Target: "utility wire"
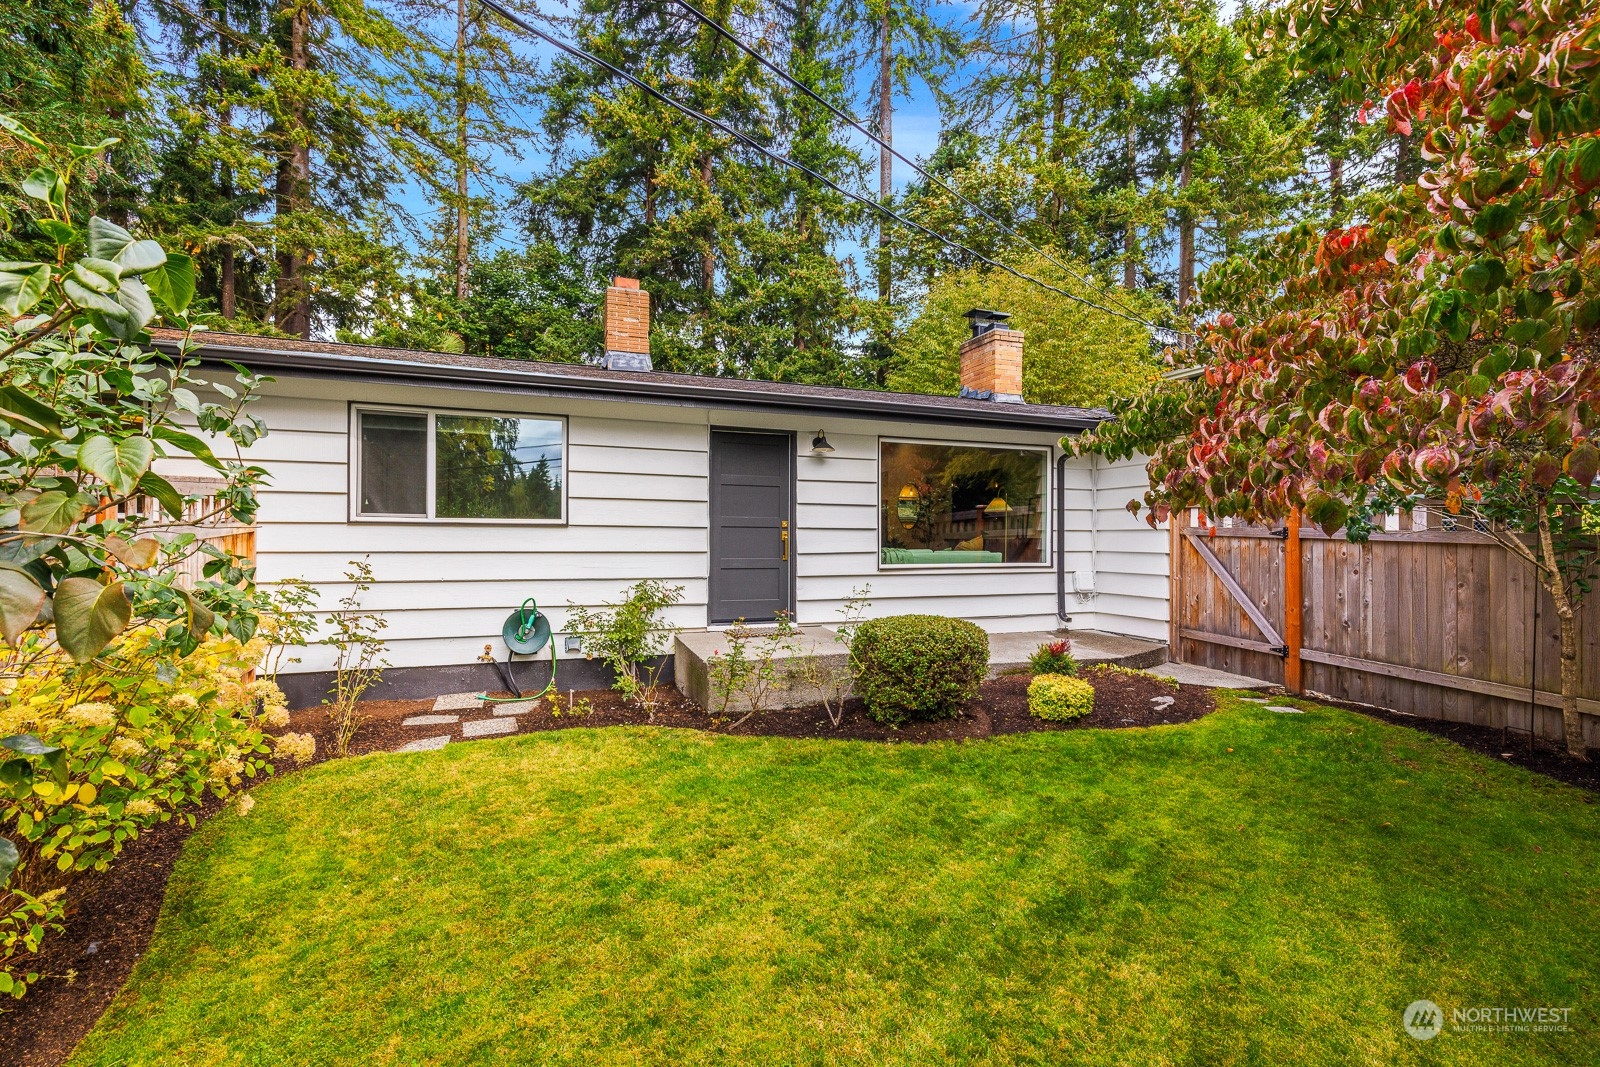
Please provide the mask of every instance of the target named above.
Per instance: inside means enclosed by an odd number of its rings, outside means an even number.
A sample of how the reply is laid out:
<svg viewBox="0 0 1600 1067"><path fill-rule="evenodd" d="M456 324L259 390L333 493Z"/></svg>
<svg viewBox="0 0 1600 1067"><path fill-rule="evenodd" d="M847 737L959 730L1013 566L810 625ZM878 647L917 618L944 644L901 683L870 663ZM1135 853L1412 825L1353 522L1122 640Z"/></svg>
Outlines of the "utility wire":
<svg viewBox="0 0 1600 1067"><path fill-rule="evenodd" d="M649 96L694 119L712 127L773 161L794 169L852 201L877 211L908 227L916 230L954 250L1041 288L1102 312L1137 324L1148 329L1166 329L1144 319L1107 307L1080 295L1058 287L982 254L898 213L874 200L847 189L814 170L764 146L751 137L700 111L674 100L632 74L602 58L564 41L528 23L493 0L477 0L480 4L516 27L569 55L600 67L637 88Z"/></svg>
<svg viewBox="0 0 1600 1067"><path fill-rule="evenodd" d="M906 156L871 131L851 115L827 100L744 42L725 26L687 0L673 1L738 49L753 58L766 69L797 89L825 108L836 118L852 127L895 158L910 167L923 178L946 192L1080 283L1113 302L1131 314L1138 314L1121 299L1079 274L1071 267L1055 258L1014 229Z"/></svg>

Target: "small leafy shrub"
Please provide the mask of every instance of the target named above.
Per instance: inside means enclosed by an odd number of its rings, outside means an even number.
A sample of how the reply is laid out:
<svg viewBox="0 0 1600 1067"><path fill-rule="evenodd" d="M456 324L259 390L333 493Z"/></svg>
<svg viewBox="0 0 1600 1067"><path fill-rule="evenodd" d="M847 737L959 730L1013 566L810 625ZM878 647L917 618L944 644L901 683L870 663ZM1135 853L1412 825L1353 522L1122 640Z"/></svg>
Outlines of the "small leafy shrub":
<svg viewBox="0 0 1600 1067"><path fill-rule="evenodd" d="M35 897L19 891L0 892L0 924L0 995L20 999L41 976L38 971L24 971L14 967L14 961L38 952L40 945L47 933L63 931L62 923L64 889L55 889ZM7 863L15 860L15 847L0 837L0 873L5 871Z"/></svg>
<svg viewBox="0 0 1600 1067"><path fill-rule="evenodd" d="M613 687L631 702L645 709L651 722L659 700L655 692L664 664L657 661L669 650L678 628L666 622L665 610L683 599L683 586L670 586L659 580L645 579L630 587L620 603L594 608L570 604L568 628L579 635L583 652L590 658L600 658L612 667L616 676Z"/></svg>
<svg viewBox="0 0 1600 1067"><path fill-rule="evenodd" d="M1069 721L1083 717L1093 710L1095 691L1090 683L1079 678L1055 674L1040 674L1033 679L1028 690L1029 711L1035 717L1050 721Z"/></svg>
<svg viewBox="0 0 1600 1067"><path fill-rule="evenodd" d="M976 695L989 667L987 633L968 621L930 615L903 615L864 621L856 629L850 645L851 664L855 691L875 721L897 727L910 720L926 720L953 717Z"/></svg>
<svg viewBox="0 0 1600 1067"><path fill-rule="evenodd" d="M552 717L559 718L564 716L580 718L585 717L593 713L594 709L592 702L586 697L577 697L575 690L569 690L564 700L559 692L553 692L549 698Z"/></svg>
<svg viewBox="0 0 1600 1067"><path fill-rule="evenodd" d="M1032 654L1029 661L1031 670L1035 675L1075 675L1078 670L1077 662L1071 653L1072 644L1069 638L1041 644Z"/></svg>
<svg viewBox="0 0 1600 1067"><path fill-rule="evenodd" d="M818 649L817 654L798 656L790 669L791 679L818 692L832 726L838 727L842 720L846 699L850 692L851 670L847 654L842 663L832 660ZM868 598L871 586L853 587L837 612L842 620L833 627L833 640L836 646L848 653L854 635L871 603Z"/></svg>
<svg viewBox="0 0 1600 1067"><path fill-rule="evenodd" d="M339 601L339 609L328 614L332 632L322 641L336 650L334 694L324 700L328 716L335 726L334 748L338 756L348 755L350 746L363 721L359 714L359 704L365 692L380 681L388 662L386 657L387 645L380 635L388 624L383 615L361 610L361 600L374 584L373 570L366 560L352 560L347 567L346 578L352 590Z"/></svg>
<svg viewBox="0 0 1600 1067"><path fill-rule="evenodd" d="M791 664L803 664L803 638L790 613L780 610L775 615L775 627L771 632L754 630L741 618L724 631L727 647L715 651L708 663L709 687L715 718L726 719L736 698L742 697L746 713L728 728L733 730L752 716L766 712L778 692L794 682L779 662L787 658Z"/></svg>

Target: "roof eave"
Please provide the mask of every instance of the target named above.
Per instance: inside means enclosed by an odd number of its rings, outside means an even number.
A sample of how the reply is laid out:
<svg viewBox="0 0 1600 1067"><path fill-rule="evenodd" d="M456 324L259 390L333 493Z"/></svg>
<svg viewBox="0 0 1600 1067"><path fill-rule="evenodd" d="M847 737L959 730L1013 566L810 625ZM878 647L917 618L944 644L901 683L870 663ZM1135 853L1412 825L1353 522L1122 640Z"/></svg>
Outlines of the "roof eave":
<svg viewBox="0 0 1600 1067"><path fill-rule="evenodd" d="M903 401L898 394L865 392L855 397L810 397L800 394L719 388L715 377L692 381L638 381L565 375L511 362L504 368L468 367L326 352L307 352L206 341L202 348L190 353L204 364L218 365L231 361L247 365L254 371L291 372L299 376L349 380L354 377L408 384L446 385L492 391L510 388L545 395L584 399L624 399L659 404L805 413L830 413L847 417L882 417L913 421L995 426L1075 434L1096 427L1108 415L1087 410L1082 416L1066 416L1027 405L994 404L994 411ZM158 338L153 345L167 354L176 354L177 343Z"/></svg>

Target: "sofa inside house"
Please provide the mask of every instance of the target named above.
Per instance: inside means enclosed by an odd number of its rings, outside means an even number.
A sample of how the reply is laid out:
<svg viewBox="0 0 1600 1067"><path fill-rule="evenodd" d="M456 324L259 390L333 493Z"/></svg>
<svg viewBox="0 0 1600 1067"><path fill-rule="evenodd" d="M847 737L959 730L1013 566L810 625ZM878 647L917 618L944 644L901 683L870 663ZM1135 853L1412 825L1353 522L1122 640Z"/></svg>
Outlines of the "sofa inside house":
<svg viewBox="0 0 1600 1067"><path fill-rule="evenodd" d="M1004 557L1001 552L980 550L903 548L886 546L881 549L880 563L891 565L1001 563Z"/></svg>

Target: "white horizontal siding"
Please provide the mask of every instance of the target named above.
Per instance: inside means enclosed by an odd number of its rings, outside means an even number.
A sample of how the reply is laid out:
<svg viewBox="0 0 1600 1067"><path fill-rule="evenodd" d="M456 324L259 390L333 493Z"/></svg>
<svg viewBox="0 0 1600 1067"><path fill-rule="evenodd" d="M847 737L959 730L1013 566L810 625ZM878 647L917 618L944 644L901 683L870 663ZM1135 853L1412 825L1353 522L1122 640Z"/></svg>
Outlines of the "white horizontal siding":
<svg viewBox="0 0 1600 1067"><path fill-rule="evenodd" d="M1096 457L1076 458L1069 463L1069 541L1068 570L1094 571L1095 593L1086 595L1068 594L1069 610L1076 628L1093 629L1164 641L1168 638L1169 585L1168 578L1169 535L1165 523L1153 530L1142 515L1136 517L1125 509L1130 500L1141 500L1148 486L1144 457L1140 456L1110 464ZM1075 538L1070 531L1080 527L1084 534Z"/></svg>
<svg viewBox="0 0 1600 1067"><path fill-rule="evenodd" d="M498 634L505 616L527 596L534 596L560 632L571 604L599 606L644 577L684 586L684 600L669 613L676 626L705 626L708 570L708 431L712 427L782 430L796 435L795 541L796 610L802 623L833 623L850 591L871 585L872 616L922 611L968 618L996 632L1051 628L1056 622L1054 566L1022 568L879 569L879 436L1037 447L1054 446L1054 435L857 420L824 420L822 427L837 451L825 458L808 454L818 417L761 416L683 407L558 399L474 390L289 379L274 383L255 409L271 432L242 456L270 471L258 522L258 571L264 582L299 576L317 585L324 611L349 590L344 576L351 560L366 558L378 584L363 597L363 607L385 615L391 665L416 666L472 662L488 643L501 656ZM567 420L567 523L559 525L350 521L348 511L350 402L564 416ZM1073 460L1068 469L1067 569L1090 567L1090 510L1107 531L1098 553L1102 593L1091 606L1068 600L1077 625L1165 636L1165 540L1120 512L1128 493L1106 486L1137 483L1143 471L1101 470L1099 490L1091 494L1085 461ZM306 650L291 670L323 670L332 666L331 649ZM194 464L163 462L172 473L204 473Z"/></svg>

